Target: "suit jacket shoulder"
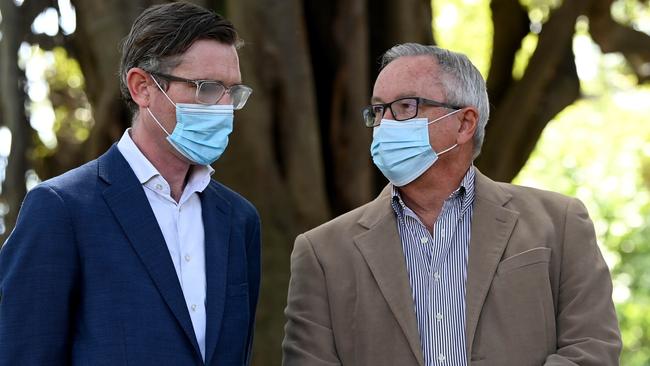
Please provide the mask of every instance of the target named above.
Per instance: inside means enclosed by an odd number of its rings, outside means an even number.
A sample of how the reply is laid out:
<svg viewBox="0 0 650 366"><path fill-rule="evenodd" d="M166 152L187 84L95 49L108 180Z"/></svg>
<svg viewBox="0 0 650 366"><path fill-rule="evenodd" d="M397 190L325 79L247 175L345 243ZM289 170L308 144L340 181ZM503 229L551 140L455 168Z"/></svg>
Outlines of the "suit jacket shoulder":
<svg viewBox="0 0 650 366"><path fill-rule="evenodd" d="M309 240L317 251L322 250L330 252L346 251L354 248L353 241L355 236L366 232L368 228L372 227L387 216L393 214L392 208L390 202L390 189L388 185L374 200L339 216L304 233L303 236Z"/></svg>
<svg viewBox="0 0 650 366"><path fill-rule="evenodd" d="M230 204L231 204L235 211L242 215L246 217L253 217L258 218L259 214L257 210L253 204L241 195L225 185L213 179L211 179L209 186L215 193Z"/></svg>

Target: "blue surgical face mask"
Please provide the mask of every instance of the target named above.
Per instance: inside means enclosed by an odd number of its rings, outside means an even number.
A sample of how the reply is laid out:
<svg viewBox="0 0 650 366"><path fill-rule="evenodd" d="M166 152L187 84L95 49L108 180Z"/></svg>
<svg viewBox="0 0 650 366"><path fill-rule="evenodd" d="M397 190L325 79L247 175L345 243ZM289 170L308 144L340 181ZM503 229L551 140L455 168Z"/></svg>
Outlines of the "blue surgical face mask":
<svg viewBox="0 0 650 366"><path fill-rule="evenodd" d="M410 183L420 176L436 162L439 156L459 146L456 144L438 153L433 150L430 144L429 137L428 125L459 112L455 110L430 122L425 118L416 118L404 121L398 121L382 119L380 125L374 128L373 139L370 150L374 163L393 185L400 187Z"/></svg>
<svg viewBox="0 0 650 366"><path fill-rule="evenodd" d="M176 150L190 161L200 165L209 165L219 159L228 144L228 137L233 129L234 114L232 105L210 105L174 103L160 86L154 77L154 81L167 98L176 108L176 126L170 135L147 106L147 109L152 118L167 135L167 140Z"/></svg>

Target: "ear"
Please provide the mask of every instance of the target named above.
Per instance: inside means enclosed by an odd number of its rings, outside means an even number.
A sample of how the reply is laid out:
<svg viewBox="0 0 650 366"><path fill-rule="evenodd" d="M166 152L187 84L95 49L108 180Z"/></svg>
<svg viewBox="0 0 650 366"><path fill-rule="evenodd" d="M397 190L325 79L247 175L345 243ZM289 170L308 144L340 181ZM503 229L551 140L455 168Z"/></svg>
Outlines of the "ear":
<svg viewBox="0 0 650 366"><path fill-rule="evenodd" d="M467 107L459 113L460 124L458 133L457 142L460 145L464 144L472 139L476 130L478 123L478 118L479 118L477 110L473 107Z"/></svg>
<svg viewBox="0 0 650 366"><path fill-rule="evenodd" d="M135 67L128 70L126 78L127 86L129 90L131 97L136 104L141 107L148 107L150 102L149 97L149 90L148 88L150 84L148 80L149 76L147 72L140 68Z"/></svg>

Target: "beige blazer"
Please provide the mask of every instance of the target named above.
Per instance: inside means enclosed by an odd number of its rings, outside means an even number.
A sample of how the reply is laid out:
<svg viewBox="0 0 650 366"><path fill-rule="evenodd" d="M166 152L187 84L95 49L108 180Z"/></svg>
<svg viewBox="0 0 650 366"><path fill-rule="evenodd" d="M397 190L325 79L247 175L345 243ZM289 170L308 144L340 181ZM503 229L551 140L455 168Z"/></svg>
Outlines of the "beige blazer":
<svg viewBox="0 0 650 366"><path fill-rule="evenodd" d="M620 334L611 297L612 286L609 272L596 243L593 225L582 202L558 194L492 181L477 171L466 288L466 351L471 365L519 366L534 365L617 365L621 346ZM287 366L328 365L363 366L367 365L424 366L412 295L395 216L390 203L390 191L387 187L375 200L299 236L296 240L291 259L291 268L282 363Z"/></svg>

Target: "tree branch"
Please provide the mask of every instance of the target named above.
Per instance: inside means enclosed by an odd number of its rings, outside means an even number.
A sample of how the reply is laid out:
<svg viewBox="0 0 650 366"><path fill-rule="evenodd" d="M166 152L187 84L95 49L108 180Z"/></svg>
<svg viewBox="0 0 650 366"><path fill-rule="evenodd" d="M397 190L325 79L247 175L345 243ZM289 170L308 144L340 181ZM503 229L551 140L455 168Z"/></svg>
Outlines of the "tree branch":
<svg viewBox="0 0 650 366"><path fill-rule="evenodd" d="M587 13L590 21L590 32L594 40L601 48L604 53L617 52L621 52L629 63L634 71L640 83L642 83L650 81L650 38L647 34L616 22L611 15L611 6L614 0L606 0L604 1L593 1Z"/></svg>
<svg viewBox="0 0 650 366"><path fill-rule="evenodd" d="M32 130L29 126L24 107L26 97L25 90L20 86L24 84L25 77L24 72L18 66L18 58L17 53L25 34L25 29L21 11L12 1L0 2L0 10L4 18L0 25L3 37L0 47L0 87L2 91L2 121L12 134L12 142L6 172L6 178L3 183L2 198L9 206L9 213L3 219L6 224L6 233L0 232L0 245L3 243L15 223L20 204L26 192L25 173L29 166L27 153L30 148L31 134Z"/></svg>
<svg viewBox="0 0 650 366"><path fill-rule="evenodd" d="M560 86L551 85L562 79L561 73L566 72L566 64L573 61L566 55L571 55L572 41L575 30L575 21L587 8L588 0L566 1L552 13L540 34L538 45L531 58L522 79L510 87L496 109L490 122L491 126L487 135L482 154L477 161L477 165L490 176L498 180L509 181L516 175L527 158L544 126L552 116L571 102L573 93L570 88L565 96L552 103L548 93L553 90L557 95ZM561 84L566 84L575 89L574 83L568 79ZM554 108L547 110L549 102Z"/></svg>
<svg viewBox="0 0 650 366"><path fill-rule="evenodd" d="M67 44L66 37L59 33L55 36L51 36L44 34L36 34L29 32L25 37L25 41L31 44L38 45L41 49L46 50L51 50L57 46L62 47L66 47Z"/></svg>
<svg viewBox="0 0 650 366"><path fill-rule="evenodd" d="M512 71L516 54L521 47L522 41L529 32L529 20L527 12L518 0L492 0L490 6L492 11L493 29L494 27L492 58L491 57L490 68L487 80L487 88L490 100L494 105L498 105L502 99L506 91L511 85L513 81L512 75Z"/></svg>

